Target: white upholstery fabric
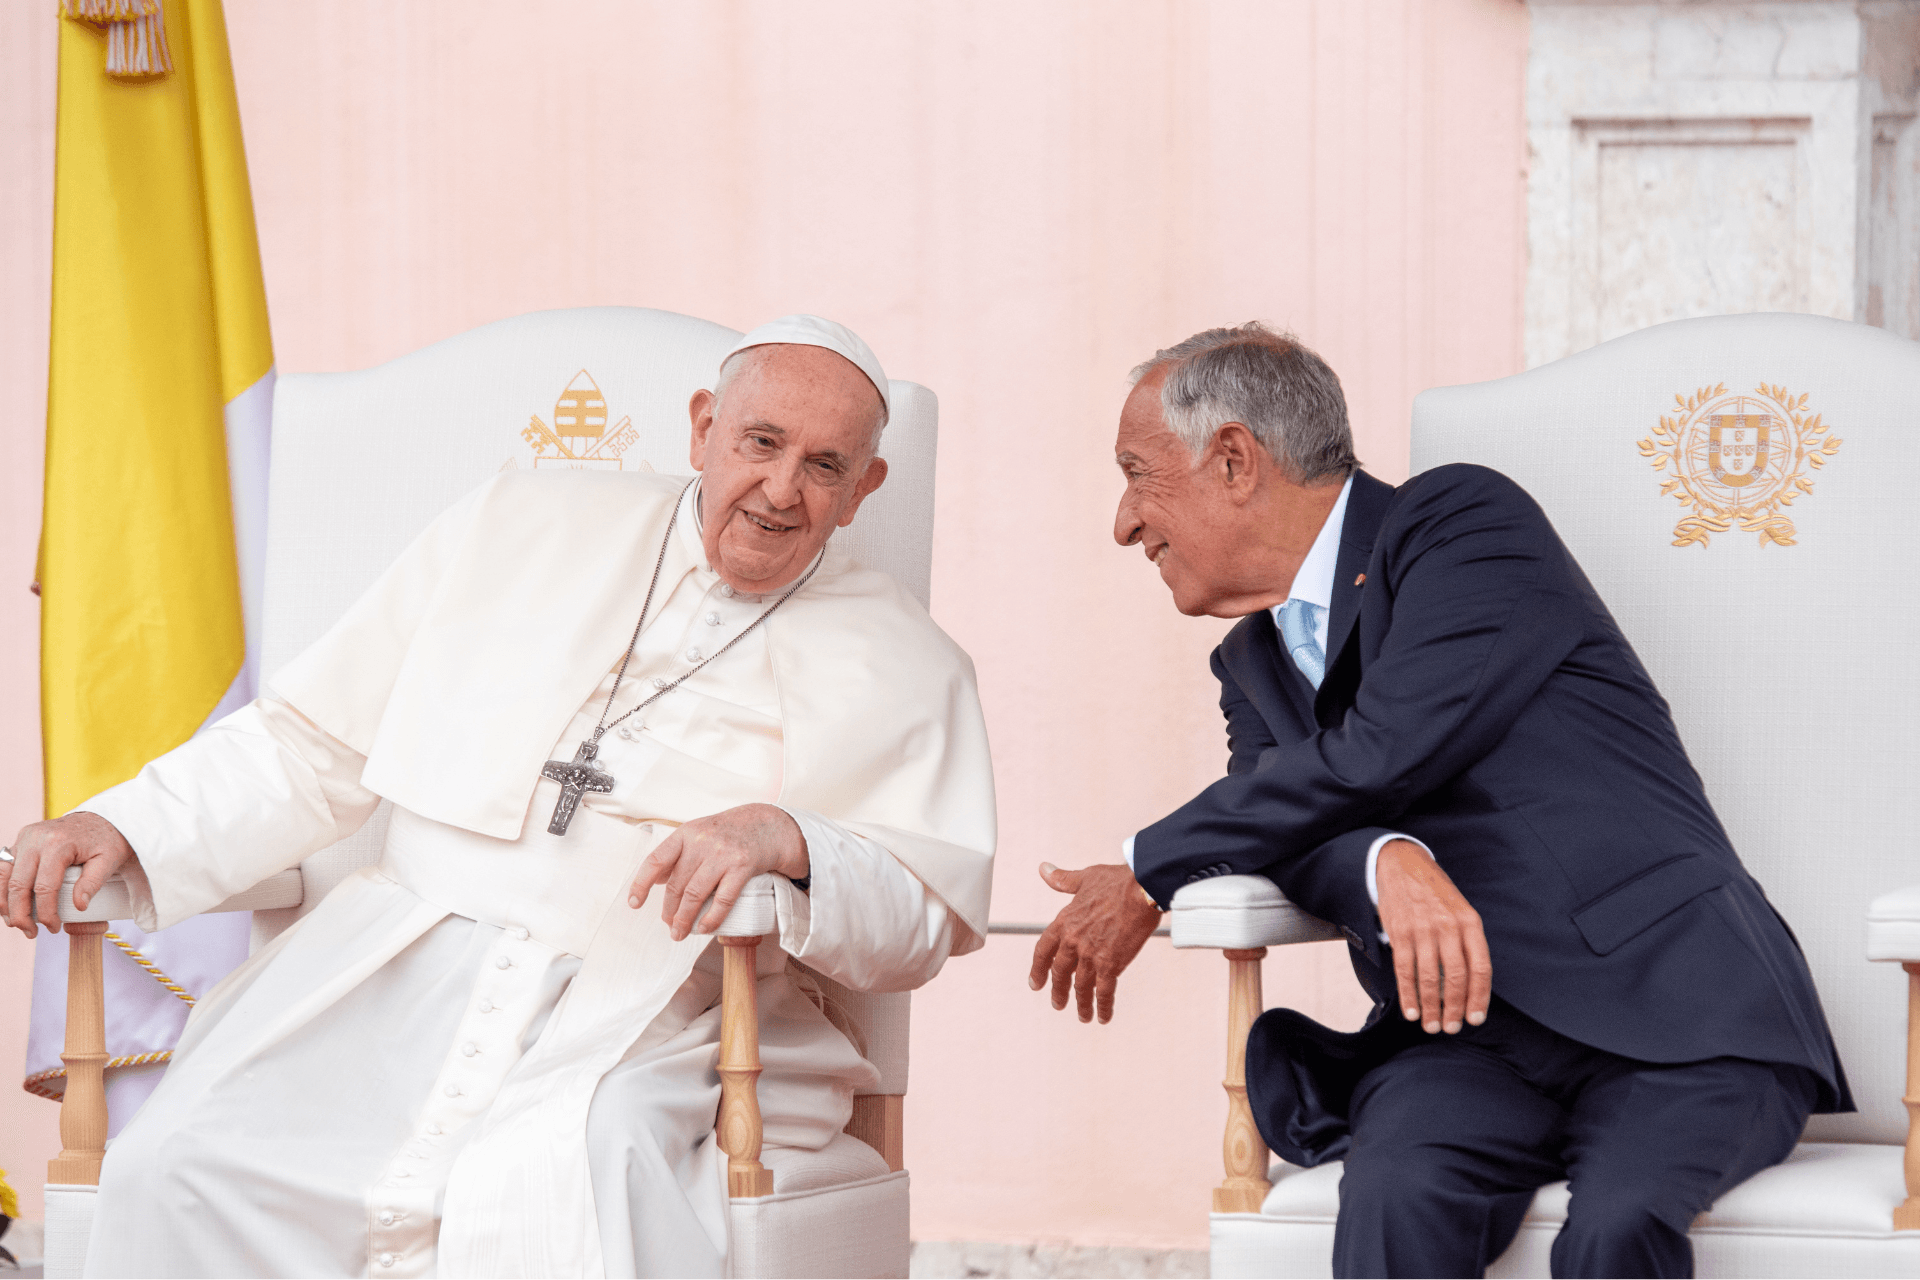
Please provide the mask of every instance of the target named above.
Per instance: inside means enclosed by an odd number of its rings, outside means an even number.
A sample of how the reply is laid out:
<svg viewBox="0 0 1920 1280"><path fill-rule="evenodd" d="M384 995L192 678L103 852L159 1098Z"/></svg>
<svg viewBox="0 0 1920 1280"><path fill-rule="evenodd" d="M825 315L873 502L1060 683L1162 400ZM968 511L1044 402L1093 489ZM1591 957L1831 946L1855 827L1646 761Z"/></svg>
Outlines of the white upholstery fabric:
<svg viewBox="0 0 1920 1280"><path fill-rule="evenodd" d="M1700 1277L1890 1276L1920 1274L1920 1232L1892 1232L1891 1211L1904 1197L1900 1150L1879 1144L1803 1144L1786 1163L1765 1171L1730 1192L1697 1221L1691 1233ZM1213 1276L1329 1276L1340 1167L1337 1162L1312 1169L1274 1166L1275 1185L1260 1214L1214 1214L1212 1268ZM1549 1275L1549 1250L1569 1207L1568 1185L1561 1181L1540 1190L1513 1245L1488 1271L1488 1277L1543 1277Z"/></svg>
<svg viewBox="0 0 1920 1280"><path fill-rule="evenodd" d="M1424 392L1413 406L1413 471L1453 462L1478 462L1508 474L1540 501L1670 702L1683 738L1734 845L1796 934L1808 957L1860 1109L1857 1115L1813 1118L1810 1140L1904 1141L1905 977L1895 966L1864 964L1861 925L1872 900L1913 880L1919 819L1920 669L1911 660L1912 637L1920 628L1909 527L1920 520L1920 492L1906 482L1905 465L1920 437L1920 345L1875 328L1804 315L1770 314L1695 319L1657 326L1508 379ZM1639 448L1683 397L1724 384L1729 393L1748 393L1762 382L1801 397L1843 443L1823 468L1805 467L1814 488L1785 509L1797 526L1796 546L1765 545L1737 526L1702 546L1673 546L1674 526L1689 510L1660 492L1669 472L1651 467Z"/></svg>
<svg viewBox="0 0 1920 1280"><path fill-rule="evenodd" d="M715 932L717 937L759 937L774 932L778 926L774 880L771 873L752 877L744 888L723 922Z"/></svg>
<svg viewBox="0 0 1920 1280"><path fill-rule="evenodd" d="M322 633L436 514L499 470L538 465L651 467L663 473L690 474L688 403L694 390L710 388L721 358L742 335L695 318L642 308L604 307L534 313L490 324L371 369L347 373L282 375L275 393L262 656L265 679ZM924 386L895 380L890 384L891 416L881 442L890 473L853 525L834 534L861 562L888 572L925 604L929 600L937 400ZM255 913L256 947L317 903L354 869L377 861L387 830L384 806L359 833L304 862L305 902L300 908ZM876 1093L904 1092L908 995L850 998L843 1004L861 1025L884 1078ZM583 371L604 400L606 446L586 461L557 460L551 443L537 457L532 440L559 426L558 400L584 387Z"/></svg>
<svg viewBox="0 0 1920 1280"><path fill-rule="evenodd" d="M81 1277L83 1272L97 1199L97 1188L91 1185L47 1184L44 1189L45 1225L43 1275L50 1278Z"/></svg>
<svg viewBox="0 0 1920 1280"><path fill-rule="evenodd" d="M1920 962L1920 883L1879 896L1869 905L1867 929L1867 955L1870 960L1881 961Z"/></svg>
<svg viewBox="0 0 1920 1280"><path fill-rule="evenodd" d="M909 1178L905 1172L892 1172L855 1183L730 1202L733 1235L733 1275L745 1277L905 1277L909 1270Z"/></svg>
<svg viewBox="0 0 1920 1280"><path fill-rule="evenodd" d="M762 1163L772 1173L774 1189L780 1195L794 1195L881 1177L891 1172L884 1157L865 1142L845 1133L835 1134L826 1146L816 1151L787 1147L764 1147L761 1154Z"/></svg>
<svg viewBox="0 0 1920 1280"><path fill-rule="evenodd" d="M58 898L58 916L64 922L125 920L135 915L132 891L123 877L108 879L83 912L75 908L72 899L74 888L81 874L80 867L70 867L66 872ZM302 901L303 887L299 870L295 868L274 875L212 908L211 913L274 909L296 906Z"/></svg>
<svg viewBox="0 0 1920 1280"><path fill-rule="evenodd" d="M1243 949L1342 938L1340 929L1292 904L1270 879L1251 875L1227 875L1203 879L1180 889L1172 899L1169 917L1173 945L1177 948Z"/></svg>
<svg viewBox="0 0 1920 1280"><path fill-rule="evenodd" d="M908 1053L911 996L906 992L878 993L855 991L809 969L808 973L830 1002L847 1012L865 1036L863 1054L879 1071L879 1079L873 1088L864 1092L870 1095L904 1095L908 1090Z"/></svg>

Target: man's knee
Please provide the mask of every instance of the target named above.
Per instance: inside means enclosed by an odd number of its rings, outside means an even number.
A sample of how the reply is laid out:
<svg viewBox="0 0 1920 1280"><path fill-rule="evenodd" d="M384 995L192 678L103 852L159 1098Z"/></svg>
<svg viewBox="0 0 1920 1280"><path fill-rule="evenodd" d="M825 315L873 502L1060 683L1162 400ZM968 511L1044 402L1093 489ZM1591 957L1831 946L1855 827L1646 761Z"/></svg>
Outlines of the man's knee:
<svg viewBox="0 0 1920 1280"><path fill-rule="evenodd" d="M1388 1215L1398 1217L1427 1208L1439 1208L1463 1192L1461 1172L1452 1152L1437 1146L1411 1144L1351 1152L1344 1166L1339 1194L1342 1214Z"/></svg>
<svg viewBox="0 0 1920 1280"><path fill-rule="evenodd" d="M1636 1185L1583 1186L1575 1181L1568 1216L1554 1248L1556 1276L1625 1275L1659 1276L1691 1274L1691 1248L1686 1235L1696 1211L1683 1195L1654 1181Z"/></svg>

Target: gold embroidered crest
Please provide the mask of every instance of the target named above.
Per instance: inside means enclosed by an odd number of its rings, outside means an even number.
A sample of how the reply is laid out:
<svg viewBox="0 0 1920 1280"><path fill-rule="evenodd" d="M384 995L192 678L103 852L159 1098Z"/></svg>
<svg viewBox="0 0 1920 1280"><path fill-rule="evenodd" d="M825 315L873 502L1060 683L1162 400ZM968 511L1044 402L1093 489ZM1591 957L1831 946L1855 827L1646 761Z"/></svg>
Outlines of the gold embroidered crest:
<svg viewBox="0 0 1920 1280"><path fill-rule="evenodd" d="M1763 383L1749 394L1728 394L1724 383L1676 397L1676 408L1638 448L1655 469L1667 472L1661 490L1692 509L1675 527L1673 546L1709 545L1711 534L1728 532L1737 520L1741 532L1757 533L1761 545L1795 546L1795 526L1785 512L1797 498L1814 491L1809 471L1822 468L1843 444L1818 414L1806 414L1807 393L1795 396L1783 387Z"/></svg>
<svg viewBox="0 0 1920 1280"><path fill-rule="evenodd" d="M622 455L637 440L637 431L626 416L609 429L606 399L587 371L582 369L561 393L555 405L551 428L536 413L520 435L532 448L535 468L593 469L622 470Z"/></svg>

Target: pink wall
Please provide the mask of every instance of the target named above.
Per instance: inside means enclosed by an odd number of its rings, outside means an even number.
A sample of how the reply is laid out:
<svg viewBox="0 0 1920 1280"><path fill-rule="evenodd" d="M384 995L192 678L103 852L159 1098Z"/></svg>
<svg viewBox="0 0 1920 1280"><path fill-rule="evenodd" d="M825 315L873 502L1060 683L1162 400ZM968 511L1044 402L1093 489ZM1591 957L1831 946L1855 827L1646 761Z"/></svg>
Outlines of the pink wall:
<svg viewBox="0 0 1920 1280"><path fill-rule="evenodd" d="M1118 486L1109 447L1129 365L1199 327L1260 317L1294 327L1344 375L1363 458L1385 479L1405 476L1407 407L1422 387L1499 376L1520 368L1525 10L1518 0L975 3L683 4L574 0L535 20L527 3L227 0L280 368L318 371L368 366L476 324L534 309L617 302L686 311L739 327L803 308L842 319L866 335L894 374L933 386L944 409L933 611L978 662L996 749L1003 835L995 918L1041 921L1056 907L1033 867L1116 859L1118 841L1217 774L1224 751L1205 656L1225 625L1178 617L1147 563L1108 540ZM908 1147L918 1237L1203 1247L1208 1186L1219 1178L1225 965L1154 941L1122 986L1116 1023L1091 1029L1054 1014L1023 983L1030 940L1004 936L950 969L917 1003ZM37 532L54 90L52 4L0 5L0 430L11 448L0 486L0 827L38 816L35 614L27 592ZM1268 959L1268 996L1351 1024L1362 1008L1338 945ZM0 1086L0 1162L30 1184L55 1144L52 1106ZM0 1070L20 1060L29 949L0 940Z"/></svg>

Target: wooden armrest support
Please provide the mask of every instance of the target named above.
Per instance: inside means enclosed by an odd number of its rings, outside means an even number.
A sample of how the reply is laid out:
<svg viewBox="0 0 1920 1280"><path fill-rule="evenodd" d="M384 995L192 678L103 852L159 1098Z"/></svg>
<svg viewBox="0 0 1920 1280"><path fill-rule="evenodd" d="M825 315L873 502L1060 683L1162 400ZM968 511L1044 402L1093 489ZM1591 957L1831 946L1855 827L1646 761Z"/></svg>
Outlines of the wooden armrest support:
<svg viewBox="0 0 1920 1280"><path fill-rule="evenodd" d="M1904 1156L1905 1201L1894 1210L1893 1230L1920 1230L1920 962L1907 962L1902 965L1908 977L1908 1053L1906 1091L1903 1100L1909 1112L1909 1127Z"/></svg>
<svg viewBox="0 0 1920 1280"><path fill-rule="evenodd" d="M721 1043L718 1070L722 1083L722 1095L716 1127L720 1144L728 1156L728 1194L735 1199L767 1196L773 1192L773 1176L759 1160L764 1130L757 1097L757 1079L762 1069L758 1054L757 985L756 958L760 936L720 937L724 952Z"/></svg>
<svg viewBox="0 0 1920 1280"><path fill-rule="evenodd" d="M64 1049L61 1056L67 1070L59 1124L64 1150L47 1165L50 1184L97 1186L109 1126L103 1073L108 1059L105 1039L102 941L111 920L132 917L134 899L124 878L111 878L83 911L75 910L71 897L81 869L72 866L65 874L58 901L58 912L69 938L69 965ZM300 905L303 899L303 880L296 867L279 873L211 909L219 913Z"/></svg>
<svg viewBox="0 0 1920 1280"><path fill-rule="evenodd" d="M1213 1211L1221 1213L1258 1213L1271 1187L1267 1175L1269 1154L1255 1124L1247 1098L1245 1071L1247 1041L1251 1026L1263 1010L1261 962L1267 951L1264 947L1223 951L1229 965L1227 1071L1223 1085L1228 1095L1229 1107L1223 1143L1224 1180L1213 1192Z"/></svg>
<svg viewBox="0 0 1920 1280"><path fill-rule="evenodd" d="M69 964L65 1037L62 1058L67 1070L59 1121L63 1150L48 1163L49 1184L97 1186L109 1124L104 1087L104 1071L107 1060L104 1019L102 936L108 928L105 920L68 922ZM65 904L70 885L61 898Z"/></svg>

